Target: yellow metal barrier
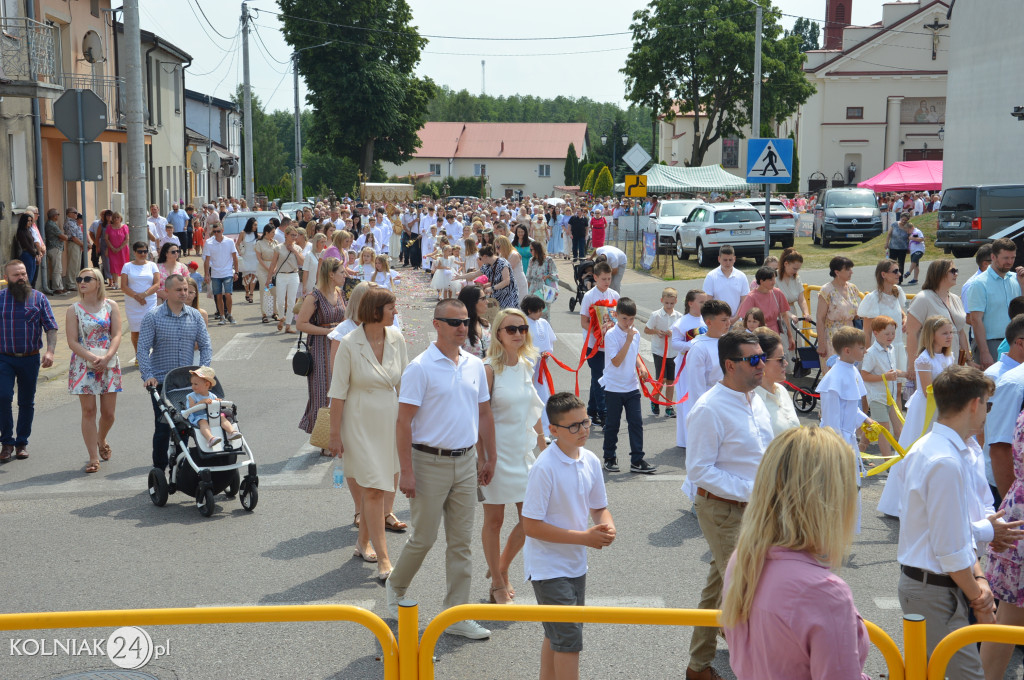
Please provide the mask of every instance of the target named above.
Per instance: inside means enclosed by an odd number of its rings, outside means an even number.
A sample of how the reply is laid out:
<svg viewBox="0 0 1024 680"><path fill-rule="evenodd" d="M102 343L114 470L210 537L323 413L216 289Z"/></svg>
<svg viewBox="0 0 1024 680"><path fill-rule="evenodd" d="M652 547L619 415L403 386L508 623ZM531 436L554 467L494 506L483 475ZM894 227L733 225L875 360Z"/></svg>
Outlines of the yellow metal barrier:
<svg viewBox="0 0 1024 680"><path fill-rule="evenodd" d="M362 625L374 634L381 646L385 680L399 680L398 644L388 625L373 613L363 608L346 605L288 605L282 606L219 607L111 610L0 614L0 630L26 630L119 627L127 625L148 626L242 623L348 621Z"/></svg>
<svg viewBox="0 0 1024 680"><path fill-rule="evenodd" d="M820 291L822 287L817 285L803 284L803 294L808 310L811 311L811 291ZM803 321L802 331L809 337L816 338L817 334L816 330L812 329L809 322ZM916 294L905 294L908 301L914 298ZM860 296L862 300L866 294L861 292Z"/></svg>
<svg viewBox="0 0 1024 680"><path fill-rule="evenodd" d="M957 651L970 644L975 644L979 642L989 642L1018 645L1024 644L1024 627L989 624L975 624L958 629L941 640L935 648L928 663L927 672L927 680L940 680L944 678L948 663ZM922 673L922 679L926 676Z"/></svg>
<svg viewBox="0 0 1024 680"><path fill-rule="evenodd" d="M923 616L916 614L909 614L904 616L904 659L906 674L906 680L925 680L928 660L926 637L926 624Z"/></svg>
<svg viewBox="0 0 1024 680"><path fill-rule="evenodd" d="M868 632L869 638L882 655L887 664L889 680L904 680L905 674L904 658L896 644L886 632L874 623L866 620L864 622Z"/></svg>

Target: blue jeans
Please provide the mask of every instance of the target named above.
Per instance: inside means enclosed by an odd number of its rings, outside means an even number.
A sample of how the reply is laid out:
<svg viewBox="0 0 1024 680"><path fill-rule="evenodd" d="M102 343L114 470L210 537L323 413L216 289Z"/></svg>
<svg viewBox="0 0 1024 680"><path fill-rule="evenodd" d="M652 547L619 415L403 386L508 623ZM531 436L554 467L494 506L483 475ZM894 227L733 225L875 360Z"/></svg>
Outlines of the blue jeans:
<svg viewBox="0 0 1024 680"><path fill-rule="evenodd" d="M641 390L634 390L628 393L605 391L605 398L607 405L607 415L603 429L604 435L604 460L609 461L615 461L618 435L622 410L625 409L629 439L631 464L636 465L644 458L643 445L643 430L641 410Z"/></svg>
<svg viewBox="0 0 1024 680"><path fill-rule="evenodd" d="M154 412L155 418L155 429L152 441L152 458L154 467L162 470L167 468L168 462L168 452L171 434L170 426L169 426L156 402L150 397ZM162 393L162 384L158 384L156 390L158 395Z"/></svg>
<svg viewBox="0 0 1024 680"><path fill-rule="evenodd" d="M586 237L572 237L572 250L574 259L584 259L586 256Z"/></svg>
<svg viewBox="0 0 1024 680"><path fill-rule="evenodd" d="M234 279L233 275L228 277L218 278L211 278L211 289L213 295L231 295L233 291L233 285Z"/></svg>
<svg viewBox="0 0 1024 680"><path fill-rule="evenodd" d="M605 363L605 355L604 351L599 351L592 357L586 360L590 370L591 378L589 397L587 409L588 415L604 418L606 411L605 391L598 381L603 375Z"/></svg>
<svg viewBox="0 0 1024 680"><path fill-rule="evenodd" d="M22 357L15 357L7 355L0 355L0 444L22 446L27 445L34 416L34 400L41 360L41 356L37 354L32 356ZM17 381L17 401L19 409L16 433L13 415L14 382Z"/></svg>

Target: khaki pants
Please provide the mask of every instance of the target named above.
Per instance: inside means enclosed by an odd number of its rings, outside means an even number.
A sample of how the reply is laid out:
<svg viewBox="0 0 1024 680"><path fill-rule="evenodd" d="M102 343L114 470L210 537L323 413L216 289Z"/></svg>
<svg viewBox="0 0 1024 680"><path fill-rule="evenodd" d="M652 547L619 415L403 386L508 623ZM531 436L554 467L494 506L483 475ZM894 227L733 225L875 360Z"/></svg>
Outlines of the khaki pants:
<svg viewBox="0 0 1024 680"><path fill-rule="evenodd" d="M477 458L474 450L461 457L444 457L422 452L412 449L412 464L416 482L416 496L409 501L411 534L388 580L396 595L402 598L436 540L440 524L443 519L446 537L446 578L447 590L443 605L445 609L470 602L472 532L477 501Z"/></svg>
<svg viewBox="0 0 1024 680"><path fill-rule="evenodd" d="M65 285L61 287L70 290L74 290L78 288L75 280L78 276L82 267L82 250L80 246L75 243L69 241L65 246L66 262L64 269L64 279Z"/></svg>
<svg viewBox="0 0 1024 680"><path fill-rule="evenodd" d="M711 551L712 558L706 583L701 595L698 609L718 609L721 603L724 573L737 541L744 509L736 505L697 496L694 505L699 524ZM696 672L703 671L711 665L716 653L718 628L702 627L695 627L691 639L689 668Z"/></svg>
<svg viewBox="0 0 1024 680"><path fill-rule="evenodd" d="M63 249L49 248L46 253L46 258L49 269L48 273L49 275L48 283L50 288L55 291L59 289L63 288Z"/></svg>
<svg viewBox="0 0 1024 680"><path fill-rule="evenodd" d="M956 630L970 625L968 617L969 605L963 592L959 589L921 583L901 573L898 581L897 592L903 614L919 614L926 619L926 643L929 656L944 637ZM984 676L978 646L970 643L955 653L947 666L945 677L954 680L983 680Z"/></svg>

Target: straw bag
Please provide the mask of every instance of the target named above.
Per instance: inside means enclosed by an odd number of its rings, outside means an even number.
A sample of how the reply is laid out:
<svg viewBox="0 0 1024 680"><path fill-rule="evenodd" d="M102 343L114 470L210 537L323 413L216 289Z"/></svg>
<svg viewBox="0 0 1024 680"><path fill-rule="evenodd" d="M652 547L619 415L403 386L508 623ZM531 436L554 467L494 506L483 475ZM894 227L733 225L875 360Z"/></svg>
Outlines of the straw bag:
<svg viewBox="0 0 1024 680"><path fill-rule="evenodd" d="M313 447L325 450L329 450L330 446L330 411L329 407L322 407L318 410L313 430L310 436L310 443Z"/></svg>

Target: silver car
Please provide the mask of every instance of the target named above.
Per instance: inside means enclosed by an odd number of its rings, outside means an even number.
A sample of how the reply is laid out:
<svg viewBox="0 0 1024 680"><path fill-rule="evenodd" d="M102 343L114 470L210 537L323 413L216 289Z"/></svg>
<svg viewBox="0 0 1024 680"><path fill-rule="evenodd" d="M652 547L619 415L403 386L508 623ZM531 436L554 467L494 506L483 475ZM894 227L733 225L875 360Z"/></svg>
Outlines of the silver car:
<svg viewBox="0 0 1024 680"><path fill-rule="evenodd" d="M796 216L781 200L771 199L771 225L770 229L771 243L773 247L777 244L784 248L793 247L796 222ZM740 199L740 202L751 204L763 217L765 210L765 197Z"/></svg>
<svg viewBox="0 0 1024 680"><path fill-rule="evenodd" d="M758 266L764 263L764 218L752 205L740 202L726 203L702 204L696 207L679 227L676 253L679 259L686 260L691 254L696 254L699 266L710 267L715 266L720 248L725 245L732 246L737 257L747 256L752 257Z"/></svg>
<svg viewBox="0 0 1024 680"><path fill-rule="evenodd" d="M703 201L694 199L686 200L667 200L659 201L651 217L654 221L658 247L670 251L676 247L676 236L677 228L697 205L701 205Z"/></svg>

